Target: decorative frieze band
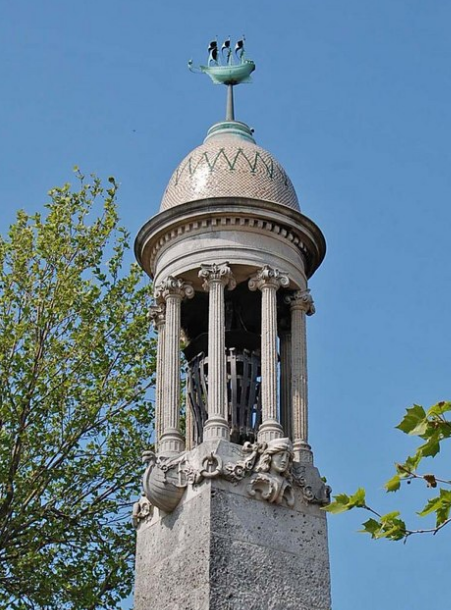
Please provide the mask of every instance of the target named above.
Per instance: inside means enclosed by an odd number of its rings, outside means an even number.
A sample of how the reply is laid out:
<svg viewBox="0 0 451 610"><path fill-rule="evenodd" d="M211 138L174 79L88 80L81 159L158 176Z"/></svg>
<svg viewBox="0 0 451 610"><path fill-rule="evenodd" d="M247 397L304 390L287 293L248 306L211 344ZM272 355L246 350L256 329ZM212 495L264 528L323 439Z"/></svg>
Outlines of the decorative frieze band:
<svg viewBox="0 0 451 610"><path fill-rule="evenodd" d="M278 438L267 442L245 443L241 450L241 457L236 455L230 461L230 454L221 454L215 451L206 454L192 461L192 454L183 453L175 457L158 457L148 451L148 466L143 478L145 498L150 502L150 506L135 506L136 522L145 517L154 505L168 513L172 512L180 501L186 488L190 485L196 487L211 479L220 479L242 489L249 496L261 501L292 507L298 502L299 509L304 504L312 504L327 505L330 501L330 487L325 484L312 464L303 464L293 461L294 455L292 443L288 438Z"/></svg>
<svg viewBox="0 0 451 610"><path fill-rule="evenodd" d="M161 248L171 240L190 233L207 230L213 227L221 227L235 230L240 227L253 229L279 235L295 245L307 260L309 257L309 252L305 244L296 232L275 222L250 217L236 216L225 216L218 218L205 218L201 220L188 222L168 231L161 236L155 244L150 253L150 260L152 267Z"/></svg>

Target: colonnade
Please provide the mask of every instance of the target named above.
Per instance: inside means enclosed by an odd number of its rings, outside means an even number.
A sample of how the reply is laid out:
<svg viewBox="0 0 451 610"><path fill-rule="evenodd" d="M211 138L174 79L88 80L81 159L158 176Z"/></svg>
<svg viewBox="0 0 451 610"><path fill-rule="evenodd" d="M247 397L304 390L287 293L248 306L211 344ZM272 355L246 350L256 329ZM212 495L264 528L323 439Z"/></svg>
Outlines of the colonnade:
<svg viewBox="0 0 451 610"><path fill-rule="evenodd" d="M277 349L277 290L289 287L289 276L268 265L264 265L248 281L249 290L262 292L261 309L261 398L262 420L258 433L258 442L265 442L287 435L292 437L296 460L309 459L308 426L307 377L305 316L314 313L313 301L308 290L299 290L285 294L284 301L290 306L291 328L279 331L281 358L281 378L280 382L281 400L280 417L286 428L281 425L278 410ZM180 278L169 276L155 288L155 304L151 309L150 315L158 334L156 386L156 442L159 454L177 453L184 449L184 440L180 432L179 420L180 404L180 359L181 303L184 298L193 298L194 292L192 284ZM203 281L203 289L209 292L208 349L208 418L204 428L204 440L229 439L225 337L225 289L232 290L237 285L228 263L217 264L202 264L198 275Z"/></svg>

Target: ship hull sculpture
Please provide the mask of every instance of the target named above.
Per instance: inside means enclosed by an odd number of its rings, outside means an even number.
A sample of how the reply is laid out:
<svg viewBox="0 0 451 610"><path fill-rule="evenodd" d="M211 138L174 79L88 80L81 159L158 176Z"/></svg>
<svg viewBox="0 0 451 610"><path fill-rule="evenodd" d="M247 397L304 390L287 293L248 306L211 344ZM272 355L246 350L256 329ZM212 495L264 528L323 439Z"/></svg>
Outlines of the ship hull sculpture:
<svg viewBox="0 0 451 610"><path fill-rule="evenodd" d="M155 448L144 452L143 495L133 508L133 522L137 530L135 610L306 610L331 610L326 515L320 508L330 502L330 490L314 465L308 434L307 379L305 330L307 317L316 311L307 283L325 256L325 240L317 226L301 213L292 183L276 159L256 144L250 127L234 119L233 87L249 80L256 64L244 57L244 40L237 42L234 61L229 39L219 49L216 41L210 42L208 65L189 69L207 74L214 83L228 86L226 120L212 126L203 145L191 152L175 171L164 194L160 213L145 224L136 238L135 251L138 262L153 280L155 302L149 313L157 332L157 358ZM187 360L185 434L180 430L180 340Z"/></svg>
<svg viewBox="0 0 451 610"><path fill-rule="evenodd" d="M216 41L212 41L209 46L209 58L207 66L203 66L195 67L191 59L187 65L192 72L198 72L207 74L211 79L214 84L235 85L252 82L250 76L255 69L255 63L251 60L245 58L244 47L244 39L238 42L235 49L235 54L238 58L236 63L230 47L230 39L223 43L221 53L219 53L218 47ZM225 61L223 64L221 57L224 57L224 50L226 52Z"/></svg>

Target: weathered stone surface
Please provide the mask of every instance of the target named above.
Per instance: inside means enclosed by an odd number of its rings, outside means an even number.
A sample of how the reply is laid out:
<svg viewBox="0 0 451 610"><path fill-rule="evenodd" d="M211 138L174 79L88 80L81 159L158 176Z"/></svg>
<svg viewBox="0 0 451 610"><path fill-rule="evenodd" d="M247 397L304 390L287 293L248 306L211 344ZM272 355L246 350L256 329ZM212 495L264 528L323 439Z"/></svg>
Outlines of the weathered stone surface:
<svg viewBox="0 0 451 610"><path fill-rule="evenodd" d="M138 530L137 543L135 597L135 610L175 610L180 608L197 609L208 608L208 605L196 605L201 598L208 600L208 596L200 590L209 588L209 579L208 568L210 560L210 491L207 487L187 502L182 502L174 512L166 515L155 510L154 520L144 524Z"/></svg>
<svg viewBox="0 0 451 610"><path fill-rule="evenodd" d="M244 495L241 486L224 488L224 481L210 480L186 494L175 511L167 515L156 510L152 521L143 523L138 530L137 563L137 577L135 595L135 610L330 610L330 592L326 521L324 513L316 505L305 505L306 511L292 509L253 499Z"/></svg>
<svg viewBox="0 0 451 610"><path fill-rule="evenodd" d="M263 503L253 506L252 501L223 491L213 490L211 504L212 533L210 574L211 578L210 609L235 609L246 608L284 610L288 608L326 609L330 607L326 524L324 519L294 513L289 509Z"/></svg>

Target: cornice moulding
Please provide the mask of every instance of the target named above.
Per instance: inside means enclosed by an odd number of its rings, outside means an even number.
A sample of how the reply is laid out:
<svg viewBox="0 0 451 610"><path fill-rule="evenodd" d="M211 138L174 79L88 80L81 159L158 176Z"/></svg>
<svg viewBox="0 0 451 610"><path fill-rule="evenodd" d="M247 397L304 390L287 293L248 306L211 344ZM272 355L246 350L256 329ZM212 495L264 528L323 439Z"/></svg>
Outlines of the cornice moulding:
<svg viewBox="0 0 451 610"><path fill-rule="evenodd" d="M307 276L311 277L323 260L326 252L326 243L322 233L315 223L301 213L287 207L269 202L244 198L236 198L232 201L228 198L189 202L157 214L143 226L135 241L135 255L142 268L153 278L155 271L155 262L159 252L165 245L183 235L209 233L215 230L230 230L242 232L265 233L272 233L294 245L301 253L304 260Z"/></svg>

